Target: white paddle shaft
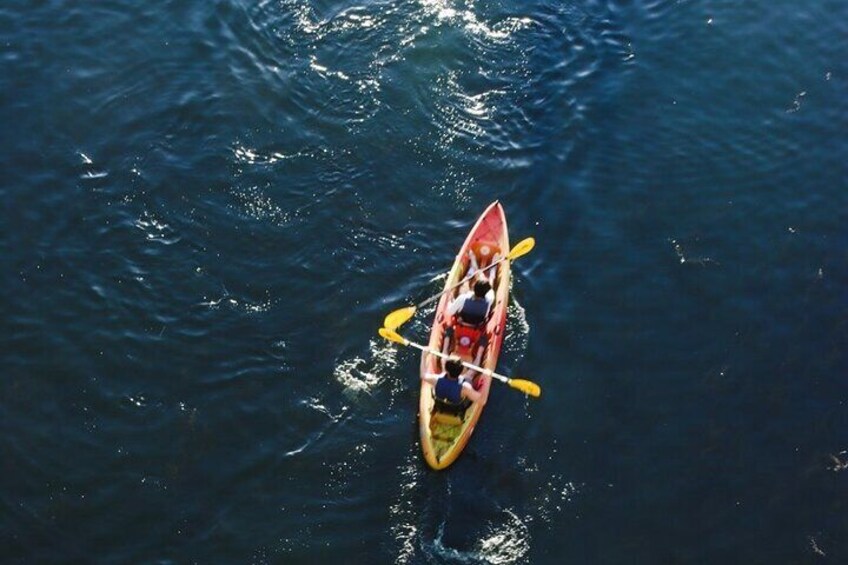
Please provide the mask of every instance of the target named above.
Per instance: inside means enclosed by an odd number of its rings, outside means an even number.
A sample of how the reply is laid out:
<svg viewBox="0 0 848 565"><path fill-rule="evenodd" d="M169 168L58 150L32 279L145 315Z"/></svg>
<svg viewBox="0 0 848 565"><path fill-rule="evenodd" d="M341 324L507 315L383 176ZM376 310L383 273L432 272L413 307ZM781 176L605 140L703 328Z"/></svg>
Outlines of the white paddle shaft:
<svg viewBox="0 0 848 565"><path fill-rule="evenodd" d="M489 369L485 369L469 362L461 361L462 365L467 368L474 370L486 375L497 379L504 383L508 383L510 379L502 375L496 373ZM405 338L403 338L406 345L411 346L425 352L447 360L451 359L450 356L431 348L412 342Z"/></svg>
<svg viewBox="0 0 848 565"><path fill-rule="evenodd" d="M504 261L510 260L508 256L506 256L501 258L484 268L480 269L474 273L466 277L451 287L417 304L416 309L420 308L430 303L439 298L446 293L454 290L481 272L485 272Z"/></svg>

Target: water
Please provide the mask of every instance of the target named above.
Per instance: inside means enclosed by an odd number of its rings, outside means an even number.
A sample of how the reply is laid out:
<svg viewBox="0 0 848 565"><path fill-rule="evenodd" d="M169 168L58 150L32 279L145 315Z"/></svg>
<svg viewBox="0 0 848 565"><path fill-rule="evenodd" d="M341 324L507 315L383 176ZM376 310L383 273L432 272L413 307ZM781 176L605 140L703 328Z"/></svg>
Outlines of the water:
<svg viewBox="0 0 848 565"><path fill-rule="evenodd" d="M845 59L848 7L844 2L598 1L245 2L12 2L0 6L1 253L0 562L709 563L839 563L848 561L848 443L846 245L848 241L848 64ZM533 234L539 245L515 264L512 306L501 370L539 382L544 396L531 402L506 387L495 388L479 428L462 458L446 473L427 470L416 438L417 355L382 342L375 332L386 312L434 293L474 218L495 198L505 204L513 242ZM423 340L430 320L420 315L404 332Z"/></svg>

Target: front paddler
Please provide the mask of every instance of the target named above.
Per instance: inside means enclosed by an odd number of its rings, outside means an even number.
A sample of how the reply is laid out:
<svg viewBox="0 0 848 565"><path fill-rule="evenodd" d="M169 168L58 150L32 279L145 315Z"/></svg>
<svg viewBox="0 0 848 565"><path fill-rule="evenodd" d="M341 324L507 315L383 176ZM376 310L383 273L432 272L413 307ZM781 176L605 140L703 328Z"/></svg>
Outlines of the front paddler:
<svg viewBox="0 0 848 565"><path fill-rule="evenodd" d="M470 402L475 402L481 398L481 393L473 388L471 375L473 371L468 371L462 375L463 364L458 357L453 357L444 363L445 372L439 373L425 373L421 376L422 380L431 383L434 387L435 396L437 400L453 406L461 406Z"/></svg>

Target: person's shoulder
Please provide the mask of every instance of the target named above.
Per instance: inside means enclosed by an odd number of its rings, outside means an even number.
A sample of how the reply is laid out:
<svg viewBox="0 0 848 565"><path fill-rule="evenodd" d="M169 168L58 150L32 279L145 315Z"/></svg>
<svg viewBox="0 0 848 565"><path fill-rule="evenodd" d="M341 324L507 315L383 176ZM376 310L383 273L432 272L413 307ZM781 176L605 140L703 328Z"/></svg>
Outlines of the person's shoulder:
<svg viewBox="0 0 848 565"><path fill-rule="evenodd" d="M463 381L462 386L463 392L468 399L473 402L479 399L481 394L478 390L474 388L473 383L469 381Z"/></svg>

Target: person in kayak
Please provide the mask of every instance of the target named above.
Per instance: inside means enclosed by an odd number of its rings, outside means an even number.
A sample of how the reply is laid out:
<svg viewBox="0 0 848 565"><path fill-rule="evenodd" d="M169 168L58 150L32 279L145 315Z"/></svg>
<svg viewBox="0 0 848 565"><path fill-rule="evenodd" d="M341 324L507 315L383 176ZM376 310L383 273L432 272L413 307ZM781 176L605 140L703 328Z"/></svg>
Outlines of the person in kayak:
<svg viewBox="0 0 848 565"><path fill-rule="evenodd" d="M474 403L480 399L481 393L476 390L471 382L470 371L462 374L463 365L458 357L453 357L444 364L445 371L437 374L427 372L422 375L421 379L433 385L436 399L450 405L461 405L466 401Z"/></svg>
<svg viewBox="0 0 848 565"><path fill-rule="evenodd" d="M460 293L448 306L447 312L449 316L458 315L461 321L470 326L480 326L485 322L495 298L493 284L497 268L492 268L485 272L479 268L474 251L468 250L469 266L468 272L470 279L465 291ZM495 263L499 257L497 253L493 259Z"/></svg>
<svg viewBox="0 0 848 565"><path fill-rule="evenodd" d="M490 282L486 279L480 280L479 279L474 282L473 289L460 294L448 305L447 312L449 316L458 316L463 323L472 326L480 326L486 321L495 298L494 291Z"/></svg>
<svg viewBox="0 0 848 565"><path fill-rule="evenodd" d="M447 312L452 323L445 328L442 352L447 355L452 353L466 359L474 357L480 358L488 343L488 336L485 330L485 324L494 299L494 293L487 281L476 281L475 290L462 294L449 304Z"/></svg>
<svg viewBox="0 0 848 565"><path fill-rule="evenodd" d="M494 285L494 280L497 269L496 267L491 268L486 271L481 270L487 266L486 256L478 267L477 258L473 250L468 249L469 263L468 275L472 277L471 281L484 280L488 281L490 285ZM492 259L492 264L498 263L501 257L500 253L495 253ZM469 283L469 288L471 284Z"/></svg>
<svg viewBox="0 0 848 565"><path fill-rule="evenodd" d="M471 289L461 293L447 305L447 315L452 321L445 330L445 337L443 347L443 353L448 354L453 352L464 358L468 359L483 351L488 344L488 337L482 329L486 322L495 299L495 295L492 285L495 269L490 269L488 276L477 268L477 264L473 252L469 251L470 263L469 271L472 276L473 285Z"/></svg>

